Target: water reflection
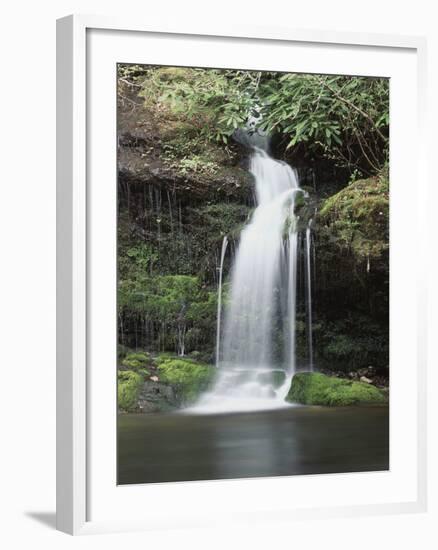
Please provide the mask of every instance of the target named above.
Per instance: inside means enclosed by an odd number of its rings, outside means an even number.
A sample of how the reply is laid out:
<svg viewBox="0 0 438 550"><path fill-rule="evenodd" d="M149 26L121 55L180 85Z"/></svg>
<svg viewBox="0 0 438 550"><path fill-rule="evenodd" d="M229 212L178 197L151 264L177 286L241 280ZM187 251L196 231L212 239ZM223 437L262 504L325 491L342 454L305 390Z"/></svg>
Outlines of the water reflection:
<svg viewBox="0 0 438 550"><path fill-rule="evenodd" d="M217 423L214 438L216 478L221 479L280 475L284 473L288 474L287 467L285 472L284 467L288 462L287 457L291 457L296 446L295 433L288 433L286 438L281 427L281 421L277 426L278 415L269 414L265 412L259 413L223 416L222 421Z"/></svg>
<svg viewBox="0 0 438 550"><path fill-rule="evenodd" d="M258 477L284 475L386 470L389 466L388 407L362 407L342 408L294 407L286 409L248 413L213 415L122 415L119 419L118 444L118 483L136 483Z"/></svg>

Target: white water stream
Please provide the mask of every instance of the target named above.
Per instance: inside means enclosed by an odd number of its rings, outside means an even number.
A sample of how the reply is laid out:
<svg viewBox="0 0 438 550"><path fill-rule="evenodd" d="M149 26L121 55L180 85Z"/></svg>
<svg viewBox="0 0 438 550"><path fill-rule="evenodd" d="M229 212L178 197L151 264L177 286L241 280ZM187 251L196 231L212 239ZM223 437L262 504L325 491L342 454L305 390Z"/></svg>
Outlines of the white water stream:
<svg viewBox="0 0 438 550"><path fill-rule="evenodd" d="M220 259L219 274L218 293L217 316L217 323L216 346L216 367L219 367L220 347L221 324L222 308L222 285L223 265L228 242L227 236L224 236L222 244L221 254Z"/></svg>
<svg viewBox="0 0 438 550"><path fill-rule="evenodd" d="M294 170L285 163L273 159L263 149L255 148L251 161L250 171L254 175L257 205L250 222L242 232L231 275L231 289L225 313L223 330L220 325L220 305L218 317L218 338L216 364L218 368L218 378L212 391L206 393L192 410L198 412L222 412L255 410L287 406L285 400L295 368L296 269L297 263L297 231L294 207L296 193L301 191ZM283 328L284 340L280 354L273 348L279 345L274 333L280 331L278 324ZM286 285L282 279L282 266L286 266ZM222 273L220 271L219 300L221 299ZM225 243L222 248L221 267L226 248ZM282 306L282 302L287 302L287 307ZM287 297L282 290L284 286Z"/></svg>
<svg viewBox="0 0 438 550"><path fill-rule="evenodd" d="M312 286L311 263L311 241L312 237L311 232L311 226L312 220L310 219L306 230L305 239L305 254L306 276L306 302L307 332L308 350L309 370L313 371L313 337L312 308Z"/></svg>

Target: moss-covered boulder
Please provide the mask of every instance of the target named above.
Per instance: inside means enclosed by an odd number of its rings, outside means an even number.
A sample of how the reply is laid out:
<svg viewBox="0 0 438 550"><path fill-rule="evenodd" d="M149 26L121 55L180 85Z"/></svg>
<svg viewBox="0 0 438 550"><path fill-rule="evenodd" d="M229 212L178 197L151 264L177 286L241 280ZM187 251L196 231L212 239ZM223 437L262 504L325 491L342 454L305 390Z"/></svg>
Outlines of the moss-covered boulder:
<svg viewBox="0 0 438 550"><path fill-rule="evenodd" d="M307 373L297 373L293 378L291 387L286 398L287 402L311 405L338 406L357 405L361 404L384 403L387 399L384 393L377 388L369 384L345 379L328 376L321 373L305 372Z"/></svg>
<svg viewBox="0 0 438 550"><path fill-rule="evenodd" d="M321 205L318 217L319 225L329 231L332 242L338 250L351 252L357 263L377 262L386 262L385 254L388 250L389 244L389 184L388 173L386 169L377 176L356 181L324 201Z"/></svg>
<svg viewBox="0 0 438 550"><path fill-rule="evenodd" d="M160 381L171 385L181 405L187 405L193 403L199 397L201 393L209 388L215 377L216 373L216 369L212 366L194 361L190 359L174 357L162 357L157 360L159 377Z"/></svg>
<svg viewBox="0 0 438 550"><path fill-rule="evenodd" d="M130 370L118 371L118 405L120 410L127 412L131 412L137 409L137 403L143 384L144 378L140 373Z"/></svg>
<svg viewBox="0 0 438 550"><path fill-rule="evenodd" d="M136 412L143 413L163 413L170 412L177 409L179 406L179 402L175 393L174 389L171 385L150 379L144 381L140 392L138 396Z"/></svg>

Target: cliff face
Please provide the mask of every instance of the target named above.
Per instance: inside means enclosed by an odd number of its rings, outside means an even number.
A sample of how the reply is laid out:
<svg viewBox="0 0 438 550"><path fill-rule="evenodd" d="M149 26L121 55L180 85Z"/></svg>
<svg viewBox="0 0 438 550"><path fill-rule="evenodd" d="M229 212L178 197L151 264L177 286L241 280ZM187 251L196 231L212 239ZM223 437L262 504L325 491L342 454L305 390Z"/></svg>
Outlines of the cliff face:
<svg viewBox="0 0 438 550"><path fill-rule="evenodd" d="M146 349L155 352L167 351L197 353L207 362L212 360L215 336L219 255L223 237L228 235L230 247L224 266L224 280L229 273L230 261L240 233L254 206L252 179L247 170L249 152L235 141L213 142L203 135L202 124L188 123L184 113L175 113L159 102L152 104L144 100L141 72L119 82L118 135L119 212L118 223L119 270L119 333L121 346ZM386 174L349 184L349 175L328 162L308 157L301 147L301 164L297 160L301 185L310 195L299 207L303 231L311 217L315 256L313 279L315 360L330 370L354 371L371 365L384 370L388 363L388 179ZM298 310L297 335L297 353L304 358L306 353L305 305L301 303ZM274 144L276 156L291 161L291 151Z"/></svg>
<svg viewBox="0 0 438 550"><path fill-rule="evenodd" d="M315 277L316 324L314 329L320 358L327 365L336 365L343 369L355 370L371 365L385 371L389 363L389 185L387 172L382 172L378 176L354 182L320 202L315 221L316 270Z"/></svg>
<svg viewBox="0 0 438 550"><path fill-rule="evenodd" d="M118 127L118 194L119 302L119 330L121 343L131 348L141 347L157 351L176 350L183 344L187 352L202 350L210 360L214 346L218 256L224 235L228 236L232 247L253 206L252 180L246 168L248 152L237 143L219 144L204 139L180 117L171 112L146 106L137 84L123 84L119 92ZM224 271L230 268L228 259Z"/></svg>

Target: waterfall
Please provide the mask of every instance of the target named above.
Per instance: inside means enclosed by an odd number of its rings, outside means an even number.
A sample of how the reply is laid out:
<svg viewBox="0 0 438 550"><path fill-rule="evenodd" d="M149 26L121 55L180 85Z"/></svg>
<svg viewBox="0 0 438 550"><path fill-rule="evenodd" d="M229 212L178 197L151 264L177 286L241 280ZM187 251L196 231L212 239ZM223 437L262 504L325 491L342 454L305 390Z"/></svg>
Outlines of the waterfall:
<svg viewBox="0 0 438 550"><path fill-rule="evenodd" d="M231 277L231 292L229 305L226 311L223 339L223 362L225 367L229 366L250 368L265 367L272 367L272 336L274 315L276 314L275 292L279 282L280 268L280 259L286 222L292 227L296 224L293 213L295 193L299 188L295 172L285 163L274 160L263 150L257 149L252 157L250 170L255 180L257 207L250 222L242 232ZM296 263L296 253L290 253L290 262Z"/></svg>
<svg viewBox="0 0 438 550"><path fill-rule="evenodd" d="M311 232L311 226L312 220L310 219L306 230L305 239L305 249L306 283L306 302L307 324L308 355L309 366L309 370L313 370L313 332L312 309L312 282L311 265L311 241L312 237Z"/></svg>
<svg viewBox="0 0 438 550"><path fill-rule="evenodd" d="M289 349L289 366L291 377L295 372L296 368L295 359L295 336L296 314L296 297L297 275L297 252L298 236L295 225L290 227L288 240L289 246L288 285L288 327Z"/></svg>
<svg viewBox="0 0 438 550"><path fill-rule="evenodd" d="M285 399L295 367L296 268L297 264L297 220L294 212L295 198L300 189L295 171L286 163L272 159L264 149L254 147L249 170L254 177L257 206L248 225L243 229L231 274L231 289L225 310L223 332L220 326L220 307L218 303L218 313L216 361L219 366L219 350L221 354L217 380L212 391L204 395L192 411L207 412L222 412L234 410L251 410L286 406ZM287 268L287 308L282 303L282 266ZM288 334L284 342L279 341L278 334ZM221 252L225 254L225 240ZM221 287L222 261L219 286ZM285 248L288 256L285 261Z"/></svg>
<svg viewBox="0 0 438 550"><path fill-rule="evenodd" d="M217 316L217 321L216 344L216 367L219 367L220 359L220 346L221 324L222 302L222 284L223 264L228 243L227 236L224 236L222 244L220 260L219 274L218 291Z"/></svg>

